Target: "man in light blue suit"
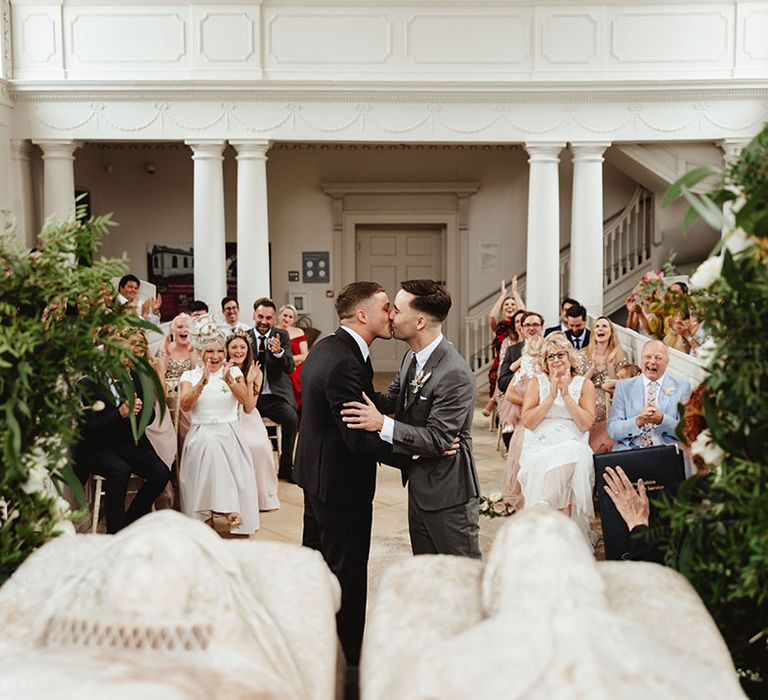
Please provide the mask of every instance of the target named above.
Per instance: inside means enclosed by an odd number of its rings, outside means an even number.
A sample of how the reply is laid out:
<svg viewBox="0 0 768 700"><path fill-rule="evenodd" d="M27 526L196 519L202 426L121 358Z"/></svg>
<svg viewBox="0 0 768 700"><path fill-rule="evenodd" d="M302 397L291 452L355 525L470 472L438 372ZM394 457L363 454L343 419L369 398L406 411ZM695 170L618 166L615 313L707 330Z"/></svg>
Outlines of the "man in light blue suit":
<svg viewBox="0 0 768 700"><path fill-rule="evenodd" d="M678 404L687 402L692 389L688 382L675 379L665 372L669 362L667 347L659 340L650 340L643 347L640 363L642 374L634 378L617 382L607 425L607 432L617 443L612 450L617 451L645 447L674 444L678 442L675 431L679 418Z"/></svg>

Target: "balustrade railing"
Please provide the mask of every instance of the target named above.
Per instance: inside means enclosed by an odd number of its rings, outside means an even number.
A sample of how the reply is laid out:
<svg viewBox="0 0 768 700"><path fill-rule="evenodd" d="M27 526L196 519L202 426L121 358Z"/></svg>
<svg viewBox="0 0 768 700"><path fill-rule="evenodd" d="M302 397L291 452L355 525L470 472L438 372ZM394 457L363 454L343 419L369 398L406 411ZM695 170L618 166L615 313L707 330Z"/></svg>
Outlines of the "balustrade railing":
<svg viewBox="0 0 768 700"><path fill-rule="evenodd" d="M626 207L605 223L603 235L604 255L603 275L604 297L604 313L611 313L619 308L639 277L650 268L654 225L654 200L651 192L639 185ZM488 315L497 296L492 293L474 304L465 318L464 356L478 379L482 377L493 361L492 342L492 332L488 323ZM569 287L570 261L570 244L561 249L559 266L561 296L567 296ZM524 298L526 285L526 272L518 276L518 288Z"/></svg>

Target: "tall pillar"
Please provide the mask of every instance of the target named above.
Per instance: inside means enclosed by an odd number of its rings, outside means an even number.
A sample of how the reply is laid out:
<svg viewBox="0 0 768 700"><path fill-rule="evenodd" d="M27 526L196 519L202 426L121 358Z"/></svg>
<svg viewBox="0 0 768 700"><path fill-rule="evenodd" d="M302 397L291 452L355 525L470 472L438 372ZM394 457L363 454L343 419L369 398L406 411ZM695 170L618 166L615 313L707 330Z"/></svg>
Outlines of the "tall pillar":
<svg viewBox="0 0 768 700"><path fill-rule="evenodd" d="M13 198L13 206L15 217L15 224L17 236L21 244L27 247L33 247L36 242L34 215L33 193L31 163L30 159L31 151L30 143L25 140L11 140L11 149Z"/></svg>
<svg viewBox="0 0 768 700"><path fill-rule="evenodd" d="M74 219L75 180L74 175L74 151L79 147L80 143L72 140L39 140L34 142L41 147L43 163L43 217L62 221Z"/></svg>
<svg viewBox="0 0 768 700"><path fill-rule="evenodd" d="M251 321L251 306L257 298L270 295L269 237L268 216L267 175L266 167L268 150L270 145L269 141L237 141L230 144L237 149L237 249L238 267L237 294L240 304L241 316L246 323Z"/></svg>
<svg viewBox="0 0 768 700"><path fill-rule="evenodd" d="M559 316L560 277L559 264L559 174L558 170L559 154L565 144L557 142L525 143L529 158L530 169L529 176L527 245L526 282L526 307L543 315L547 325L557 323Z"/></svg>
<svg viewBox="0 0 768 700"><path fill-rule="evenodd" d="M602 315L603 305L603 166L603 154L609 143L584 142L570 144L573 160L573 176L569 287L569 296L578 299L592 317Z"/></svg>
<svg viewBox="0 0 768 700"><path fill-rule="evenodd" d="M719 140L718 144L723 151L724 155L724 165L726 168L732 163L738 159L743 149L750 141L751 139L737 138ZM723 228L720 235L724 235L728 232L732 231L735 227L734 201L724 202L723 209ZM735 194L740 194L737 190Z"/></svg>
<svg viewBox="0 0 768 700"><path fill-rule="evenodd" d="M194 298L205 301L211 309L219 309L220 300L227 294L226 275L224 190L223 175L223 150L226 144L223 140L185 142L193 150L194 172L194 212L193 216L194 274Z"/></svg>

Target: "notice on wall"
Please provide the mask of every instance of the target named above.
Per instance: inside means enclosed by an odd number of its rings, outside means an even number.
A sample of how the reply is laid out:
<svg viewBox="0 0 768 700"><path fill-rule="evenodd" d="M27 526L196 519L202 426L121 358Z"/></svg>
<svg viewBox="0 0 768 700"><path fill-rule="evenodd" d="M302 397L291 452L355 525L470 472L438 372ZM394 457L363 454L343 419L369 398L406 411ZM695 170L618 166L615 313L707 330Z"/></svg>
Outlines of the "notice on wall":
<svg viewBox="0 0 768 700"><path fill-rule="evenodd" d="M497 241L479 241L479 264L478 268L479 272L501 272L500 260L501 244Z"/></svg>

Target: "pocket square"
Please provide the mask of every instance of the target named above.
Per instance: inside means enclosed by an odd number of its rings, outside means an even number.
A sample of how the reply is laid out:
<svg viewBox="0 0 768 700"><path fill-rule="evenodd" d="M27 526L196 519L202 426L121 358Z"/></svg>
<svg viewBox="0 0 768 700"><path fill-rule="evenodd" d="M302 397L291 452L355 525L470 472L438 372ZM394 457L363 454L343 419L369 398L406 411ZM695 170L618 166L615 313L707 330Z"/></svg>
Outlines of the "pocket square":
<svg viewBox="0 0 768 700"><path fill-rule="evenodd" d="M423 396L419 396L419 399L423 401L429 400L428 399L428 397Z"/></svg>

